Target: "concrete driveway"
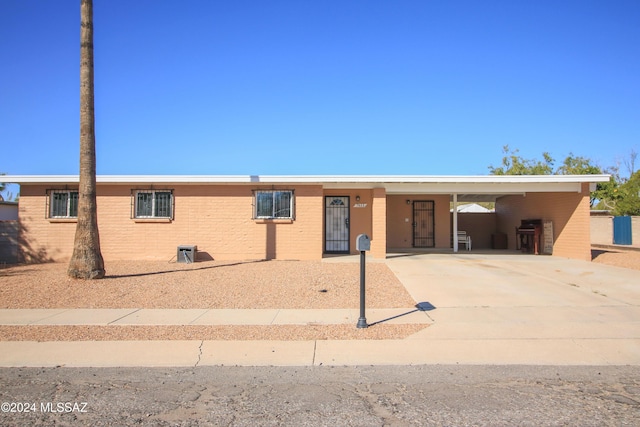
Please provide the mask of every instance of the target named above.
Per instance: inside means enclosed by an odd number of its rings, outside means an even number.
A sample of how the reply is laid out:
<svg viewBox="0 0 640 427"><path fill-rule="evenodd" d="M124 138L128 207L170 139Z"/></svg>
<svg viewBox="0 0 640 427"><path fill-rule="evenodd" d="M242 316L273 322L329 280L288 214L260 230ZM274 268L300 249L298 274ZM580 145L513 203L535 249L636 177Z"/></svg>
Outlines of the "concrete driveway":
<svg viewBox="0 0 640 427"><path fill-rule="evenodd" d="M431 355L431 363L476 363L571 364L640 364L640 271L554 257L513 254L495 255L465 254L403 254L389 257L386 262L417 302L429 302L434 308L426 313L433 321L432 325L409 339L423 341L422 351Z"/></svg>

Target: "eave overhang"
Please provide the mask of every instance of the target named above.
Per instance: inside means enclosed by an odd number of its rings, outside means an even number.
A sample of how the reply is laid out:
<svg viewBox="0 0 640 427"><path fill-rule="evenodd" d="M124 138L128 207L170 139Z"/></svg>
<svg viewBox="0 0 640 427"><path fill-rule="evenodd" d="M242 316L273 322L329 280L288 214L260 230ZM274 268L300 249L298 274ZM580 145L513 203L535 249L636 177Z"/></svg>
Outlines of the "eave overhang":
<svg viewBox="0 0 640 427"><path fill-rule="evenodd" d="M467 195L469 199L488 198L511 194L525 194L529 192L581 192L583 183L589 183L592 191L597 183L609 181L610 175L602 174L598 175L454 175L445 176L427 175L264 175L97 175L96 180L99 185L142 185L146 184L189 185L319 185L326 189L361 189L384 188L387 194L454 194ZM5 175L0 178L4 182L25 185L67 185L78 184L78 175Z"/></svg>

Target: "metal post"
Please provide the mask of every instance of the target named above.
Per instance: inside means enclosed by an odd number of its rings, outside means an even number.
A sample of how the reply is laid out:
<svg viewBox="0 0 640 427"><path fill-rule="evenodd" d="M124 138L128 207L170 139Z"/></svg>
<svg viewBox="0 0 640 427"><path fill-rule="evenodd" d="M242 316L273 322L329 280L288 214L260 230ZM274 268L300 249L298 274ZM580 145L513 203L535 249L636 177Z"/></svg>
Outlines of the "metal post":
<svg viewBox="0 0 640 427"><path fill-rule="evenodd" d="M454 193L453 196L453 246L453 252L456 253L459 251L459 245L457 236L458 228L458 214L457 210L458 202L457 193Z"/></svg>
<svg viewBox="0 0 640 427"><path fill-rule="evenodd" d="M360 316L357 324L357 328L366 328L368 327L365 315L365 267L366 255L365 251L360 251L360 262Z"/></svg>

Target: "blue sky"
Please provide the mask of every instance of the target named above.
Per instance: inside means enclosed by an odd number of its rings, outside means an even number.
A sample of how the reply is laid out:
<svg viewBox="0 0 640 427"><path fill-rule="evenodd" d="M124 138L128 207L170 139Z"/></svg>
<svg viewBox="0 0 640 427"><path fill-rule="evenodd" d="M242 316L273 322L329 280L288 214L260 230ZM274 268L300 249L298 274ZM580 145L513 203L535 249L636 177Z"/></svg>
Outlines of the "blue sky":
<svg viewBox="0 0 640 427"><path fill-rule="evenodd" d="M98 174L488 174L488 165L499 165L504 144L517 149L528 159L547 151L559 161L571 152L585 156L602 166L610 166L640 147L640 1L432 1L320 0L260 1L94 0L94 22L97 165ZM12 174L78 174L79 131L79 1L3 0L0 4L0 171Z"/></svg>

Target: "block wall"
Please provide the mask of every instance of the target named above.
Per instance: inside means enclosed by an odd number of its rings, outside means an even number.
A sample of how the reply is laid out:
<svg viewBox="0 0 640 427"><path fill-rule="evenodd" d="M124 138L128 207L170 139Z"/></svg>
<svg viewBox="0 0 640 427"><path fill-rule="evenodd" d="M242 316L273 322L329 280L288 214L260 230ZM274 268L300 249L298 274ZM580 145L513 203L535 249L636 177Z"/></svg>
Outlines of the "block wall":
<svg viewBox="0 0 640 427"><path fill-rule="evenodd" d="M591 243L594 244L610 245L613 244L613 216L607 215L605 216L592 216L590 219L590 223Z"/></svg>
<svg viewBox="0 0 640 427"><path fill-rule="evenodd" d="M371 239L372 251L379 242L374 241L379 237L373 231L373 215L374 203L381 203L378 197L374 200L373 190L369 189L339 189L337 190L332 189L328 190L324 190L324 196L330 196L349 197L349 250L351 254L355 254L359 253L356 249L356 239L359 234L367 234ZM319 212L322 216L323 226L323 234L320 241L324 251L324 200L323 203L323 209Z"/></svg>
<svg viewBox="0 0 640 427"><path fill-rule="evenodd" d="M472 237L472 248L477 249L491 249L491 235L495 233L497 229L496 213L458 213L458 231L466 231L468 235ZM464 246L459 247L464 249Z"/></svg>
<svg viewBox="0 0 640 427"><path fill-rule="evenodd" d="M450 248L451 238L450 195L387 195L387 202L386 226L387 230L387 249L400 249L411 248L413 244L413 200L425 201L434 200L435 217L434 221L435 229L435 248ZM406 203L408 199L411 203Z"/></svg>
<svg viewBox="0 0 640 427"><path fill-rule="evenodd" d="M289 187L279 186L275 189L295 190L295 220L253 220L253 190L270 190L275 187L236 185L154 185L155 190L172 189L174 196L174 220L132 220L132 189L150 189L150 186L99 185L97 190L98 220L102 253L105 260L138 259L175 260L177 245L197 245L200 259L236 260L253 259L320 259L322 255L322 216L323 210L322 187L312 185ZM20 218L22 233L21 247L27 261L67 260L71 257L76 221L47 219L47 187L23 185L21 189Z"/></svg>
<svg viewBox="0 0 640 427"><path fill-rule="evenodd" d="M372 210L372 248L371 255L375 258L383 259L386 258L387 246L387 238L386 223L387 207L386 190L383 188L377 188L372 190L373 201Z"/></svg>
<svg viewBox="0 0 640 427"><path fill-rule="evenodd" d="M499 198L496 203L496 210L498 229L507 235L509 249L516 249L516 237L515 230L523 219L534 219L551 220L553 224L554 240L553 255L570 258L587 260L591 260L590 240L589 186L583 183L581 192L569 193L528 193L524 196L507 196Z"/></svg>

